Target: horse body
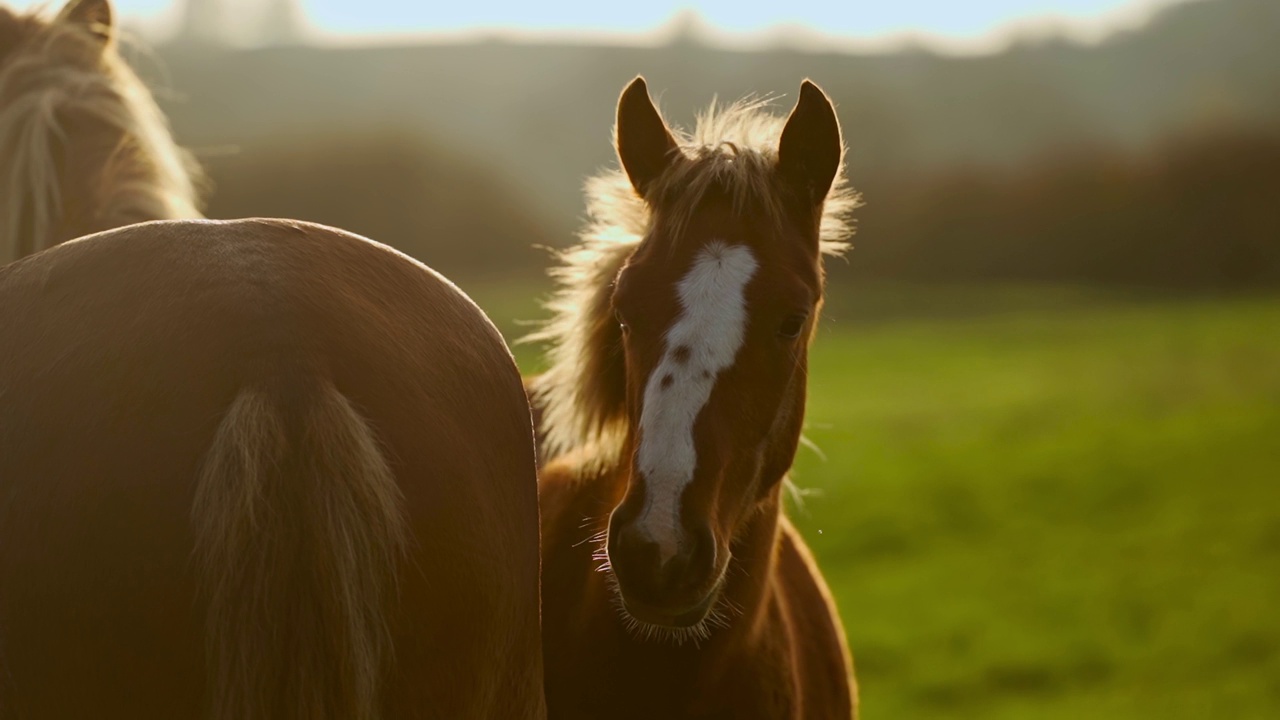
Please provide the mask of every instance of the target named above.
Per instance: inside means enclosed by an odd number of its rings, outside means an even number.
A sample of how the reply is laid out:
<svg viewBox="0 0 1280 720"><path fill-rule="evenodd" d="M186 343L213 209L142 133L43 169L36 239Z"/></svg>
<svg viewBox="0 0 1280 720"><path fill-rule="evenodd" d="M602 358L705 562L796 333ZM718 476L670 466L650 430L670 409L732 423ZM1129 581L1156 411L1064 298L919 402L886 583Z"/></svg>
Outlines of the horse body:
<svg viewBox="0 0 1280 720"><path fill-rule="evenodd" d="M0 651L8 686L0 685L0 717L201 717L206 707L225 718L540 717L542 710L539 652L538 532L531 425L519 377L505 343L477 307L443 278L392 250L346 233L304 223L279 221L149 222L75 241L0 268L0 509Z"/></svg>
<svg viewBox="0 0 1280 720"><path fill-rule="evenodd" d="M549 712L557 718L851 718L857 710L851 662L834 604L806 545L782 514L781 493L801 435L807 371L807 350L822 300L821 254L838 250L847 230L842 217L856 201L838 177L844 149L833 109L823 93L807 81L785 126L749 102L701 117L694 138L677 138L654 109L642 79L636 79L619 100L616 141L623 172L600 177L589 186L593 224L579 246L565 253L553 321L539 337L552 341L550 369L528 383L539 406L546 456L539 481L543 523L544 658Z"/></svg>

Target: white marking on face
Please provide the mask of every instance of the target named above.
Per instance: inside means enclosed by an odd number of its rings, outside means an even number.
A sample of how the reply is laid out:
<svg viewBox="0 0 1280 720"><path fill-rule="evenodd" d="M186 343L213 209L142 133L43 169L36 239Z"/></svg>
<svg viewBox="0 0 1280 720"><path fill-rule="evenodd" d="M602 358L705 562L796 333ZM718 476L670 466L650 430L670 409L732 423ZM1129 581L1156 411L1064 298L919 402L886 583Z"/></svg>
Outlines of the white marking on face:
<svg viewBox="0 0 1280 720"><path fill-rule="evenodd" d="M641 438L637 454L638 469L646 484L646 504L635 522L659 546L660 560L664 565L676 552L680 541L680 499L686 487L692 482L697 460L693 435L695 420L708 401L719 373L732 365L743 342L747 321L745 287L757 269L757 262L749 248L716 241L700 252L692 267L677 285L682 314L667 333L664 355L647 380L640 423Z"/></svg>

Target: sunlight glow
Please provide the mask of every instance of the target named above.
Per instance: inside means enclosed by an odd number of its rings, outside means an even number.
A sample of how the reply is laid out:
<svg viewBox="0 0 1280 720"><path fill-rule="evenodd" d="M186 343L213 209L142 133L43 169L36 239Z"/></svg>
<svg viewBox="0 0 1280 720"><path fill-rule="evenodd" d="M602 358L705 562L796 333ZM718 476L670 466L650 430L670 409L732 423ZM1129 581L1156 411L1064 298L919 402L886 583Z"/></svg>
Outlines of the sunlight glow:
<svg viewBox="0 0 1280 720"><path fill-rule="evenodd" d="M1056 32L1088 41L1117 28L1140 24L1156 7L1186 0L971 0L962 4L949 0L851 0L839 4L824 0L792 0L786 3L744 3L739 0L706 0L692 4L678 0L654 0L644 3L603 3L596 0L561 0L531 4L522 0L455 3L426 3L384 0L198 0L217 4L232 39L251 40L264 10L273 2L295 2L305 10L309 36L329 42L358 42L415 38L468 40L482 37L644 43L668 38L673 32L683 32L717 44L744 46L771 44L781 39L791 45L815 49L874 48L912 43L935 45L943 49L983 49L1015 32L1023 36ZM114 0L122 18L147 34L167 35L177 27L185 0ZM17 6L58 5L27 0L9 1Z"/></svg>

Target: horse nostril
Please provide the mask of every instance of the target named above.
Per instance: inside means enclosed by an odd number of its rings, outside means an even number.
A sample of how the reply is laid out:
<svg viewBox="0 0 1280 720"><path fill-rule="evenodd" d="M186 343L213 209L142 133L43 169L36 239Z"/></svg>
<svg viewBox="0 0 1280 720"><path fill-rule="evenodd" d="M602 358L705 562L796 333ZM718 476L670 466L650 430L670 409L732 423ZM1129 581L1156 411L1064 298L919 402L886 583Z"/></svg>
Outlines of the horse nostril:
<svg viewBox="0 0 1280 720"><path fill-rule="evenodd" d="M620 531L613 534L611 539L614 551L625 559L627 565L631 565L639 567L650 567L659 565L660 553L659 544L633 525L625 525Z"/></svg>
<svg viewBox="0 0 1280 720"><path fill-rule="evenodd" d="M716 556L715 539L709 526L705 525L693 532L687 533L680 553L681 567L672 569L677 572L679 589L684 592L690 592L700 589L709 576L713 574Z"/></svg>
<svg viewBox="0 0 1280 720"><path fill-rule="evenodd" d="M708 573L713 571L717 562L717 555L716 538L710 526L707 525L700 529L698 536L700 540L698 561L700 566Z"/></svg>

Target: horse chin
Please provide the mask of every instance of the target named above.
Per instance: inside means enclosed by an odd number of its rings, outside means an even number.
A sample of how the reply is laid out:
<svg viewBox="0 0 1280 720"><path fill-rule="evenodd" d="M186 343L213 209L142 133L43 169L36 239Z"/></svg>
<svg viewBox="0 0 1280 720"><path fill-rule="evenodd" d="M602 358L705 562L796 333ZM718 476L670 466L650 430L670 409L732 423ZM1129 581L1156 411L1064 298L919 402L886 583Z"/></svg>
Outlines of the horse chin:
<svg viewBox="0 0 1280 720"><path fill-rule="evenodd" d="M709 638L716 629L727 627L729 619L728 604L721 601L723 577L694 605L678 608L657 607L628 599L615 585L618 609L627 628L637 639L644 641L665 641L680 644L692 641L695 645Z"/></svg>
<svg viewBox="0 0 1280 720"><path fill-rule="evenodd" d="M623 609L634 619L646 624L675 629L693 627L704 621L710 613L718 597L718 591L713 591L691 607L675 610L652 606L629 600L623 595L622 600Z"/></svg>

